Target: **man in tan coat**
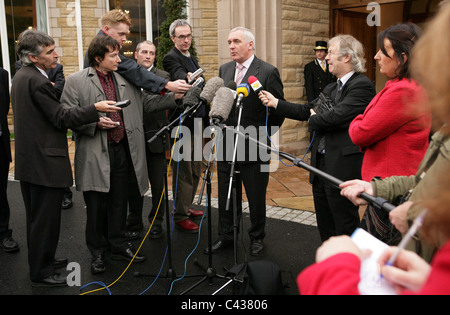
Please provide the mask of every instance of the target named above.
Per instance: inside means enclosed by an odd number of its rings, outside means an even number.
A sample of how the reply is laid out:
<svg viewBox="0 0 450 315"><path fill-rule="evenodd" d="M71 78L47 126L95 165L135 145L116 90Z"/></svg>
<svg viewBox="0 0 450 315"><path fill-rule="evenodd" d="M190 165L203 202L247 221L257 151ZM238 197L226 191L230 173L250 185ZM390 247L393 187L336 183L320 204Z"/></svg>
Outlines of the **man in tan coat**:
<svg viewBox="0 0 450 315"><path fill-rule="evenodd" d="M122 109L122 115L101 116L99 122L76 127L75 180L77 190L82 190L87 210L86 241L92 255L91 272L95 274L105 271L104 256L106 251L110 249L114 259L124 259L139 262L145 261L145 257L136 253L128 242L124 234L127 210L127 192L130 181L137 181L141 196L148 190L148 182L143 124L143 117L149 113L165 109L177 107L173 94L167 94L164 98L172 98L174 102L161 102L162 95L147 95L115 72L120 62L119 51L120 46L116 40L107 36L97 36L91 43L88 54L90 67L68 77L61 100L64 107L69 108L85 107L99 100L130 101L130 105Z"/></svg>

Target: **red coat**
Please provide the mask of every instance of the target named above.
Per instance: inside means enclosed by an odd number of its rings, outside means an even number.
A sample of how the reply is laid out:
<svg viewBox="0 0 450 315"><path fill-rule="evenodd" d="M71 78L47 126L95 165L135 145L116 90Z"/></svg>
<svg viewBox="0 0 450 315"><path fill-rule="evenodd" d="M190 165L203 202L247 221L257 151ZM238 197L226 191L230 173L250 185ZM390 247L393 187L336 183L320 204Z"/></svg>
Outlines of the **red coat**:
<svg viewBox="0 0 450 315"><path fill-rule="evenodd" d="M431 113L425 107L423 100L424 93L422 88L413 81L407 79L397 80L387 81L384 89L377 94L370 103L363 114L356 117L350 125L349 134L354 144L360 146L365 155L362 167L362 180L369 181L376 176L383 178L395 175L400 176L407 176L415 174L420 163L427 149L431 125Z"/></svg>
<svg viewBox="0 0 450 315"><path fill-rule="evenodd" d="M348 253L342 253L333 256L319 263L313 265L301 272L297 278L297 282L300 294L307 295L346 295L359 294L358 288L360 268L361 263L359 258L355 255ZM401 294L410 295L414 294L423 295L446 295L450 294L450 242L447 242L438 252L433 259L431 266L432 270L425 284L418 292L405 291Z"/></svg>

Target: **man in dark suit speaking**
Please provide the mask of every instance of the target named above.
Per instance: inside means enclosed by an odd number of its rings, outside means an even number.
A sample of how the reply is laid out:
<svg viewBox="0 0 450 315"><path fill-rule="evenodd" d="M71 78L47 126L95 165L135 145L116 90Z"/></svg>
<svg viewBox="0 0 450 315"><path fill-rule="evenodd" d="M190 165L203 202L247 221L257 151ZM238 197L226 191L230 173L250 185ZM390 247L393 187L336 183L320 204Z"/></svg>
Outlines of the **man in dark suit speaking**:
<svg viewBox="0 0 450 315"><path fill-rule="evenodd" d="M219 75L226 83L233 81L238 85L242 83L247 83L250 76L255 76L261 84L280 99L284 99L283 86L278 69L255 56L255 39L251 31L245 28L239 27L230 31L228 41L229 48L232 61L220 66ZM234 174L236 182L236 199L238 219L242 211L242 182L249 202L251 226L248 232L251 240L250 255L257 256L264 248L263 241L265 234L266 204L266 190L269 178L268 165L269 161L264 161L259 157L254 161L250 158L251 152L245 152L245 159L236 159L236 170L240 172ZM226 210L232 156L228 154L234 147L224 147L223 161L218 160L219 222L219 238L212 246L212 253L216 252L233 244L233 202L230 203L230 210ZM260 129L265 130L266 120L266 111L255 92L250 88L249 95L243 99L241 124L242 128L255 127L257 131ZM275 133L284 121L283 117L270 112L267 121L267 131ZM225 123L228 126L237 126L237 112L234 105ZM224 137L230 137L233 135L228 133ZM247 144L244 148L252 149ZM242 137L238 141L243 142ZM208 248L204 251L208 254ZM227 140L223 140L224 145ZM258 133L257 137L261 140ZM237 156L241 155L238 151Z"/></svg>
<svg viewBox="0 0 450 315"><path fill-rule="evenodd" d="M282 100L278 101L274 96L264 91L261 100L270 107L276 108L276 113L292 119L303 120L308 120L310 131L315 133L311 154L311 165L323 171L344 181L353 178L361 178L361 170L363 155L357 146L352 143L348 133L349 125L355 117L363 112L376 93L373 83L366 76L362 74L365 70L365 62L363 48L360 42L350 35L340 35L333 38L329 41L328 54L326 58L330 70L338 79L336 83L331 83L322 92L334 100L335 106L329 111L318 115L312 109L314 102L303 105L289 103ZM318 226L322 242L332 236L344 234L350 235L358 227L360 222L357 207L340 195L340 190L318 176L311 173L310 181L313 186L313 194Z"/></svg>
<svg viewBox="0 0 450 315"><path fill-rule="evenodd" d="M55 68L59 57L55 49L55 42L51 37L40 31L27 30L20 35L17 50L18 55L23 66L15 75L11 89L11 97L14 116L15 136L15 179L20 181L22 195L26 212L28 260L30 269L30 279L35 286L52 286L66 285L66 278L56 273L55 269L67 263L67 260L54 260L59 238L61 214L61 206L65 189L73 184L72 168L69 159L66 130L80 124L97 122L100 118L97 111L108 112L120 111L119 107L109 106L115 102L102 101L87 107L73 110L64 110L47 75L47 70Z"/></svg>

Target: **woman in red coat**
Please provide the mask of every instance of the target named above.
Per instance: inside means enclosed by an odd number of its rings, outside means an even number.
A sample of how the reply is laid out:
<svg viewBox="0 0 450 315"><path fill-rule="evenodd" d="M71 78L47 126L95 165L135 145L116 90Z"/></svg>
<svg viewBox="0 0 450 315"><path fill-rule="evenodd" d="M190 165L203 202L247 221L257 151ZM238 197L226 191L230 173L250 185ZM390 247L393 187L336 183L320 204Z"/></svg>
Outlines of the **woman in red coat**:
<svg viewBox="0 0 450 315"><path fill-rule="evenodd" d="M447 151L442 153L449 158L446 166L442 165L442 171L436 180L436 184L425 193L426 199L421 201L420 205L428 210L423 226L420 230L420 234L433 244L443 243L429 265L413 252L402 250L391 267L385 264L396 249L392 246L382 254L379 260L380 270L383 277L395 287L398 293L405 294L450 294L450 175L450 155ZM450 72L443 73L438 79L435 74L440 68L447 69L450 65L450 55L442 55L441 51L448 51L450 47L448 39L450 35L450 2L446 1L435 19L431 22L427 31L414 50L415 58L413 62L414 75L426 89L431 106L437 122L444 125L447 136L450 136L450 91L447 86L450 79ZM298 286L301 294L359 294L358 285L360 278L360 271L361 261L365 256L347 235L328 240L320 247L316 255L316 263L303 271L297 278Z"/></svg>
<svg viewBox="0 0 450 315"><path fill-rule="evenodd" d="M415 43L421 35L421 29L414 24L408 24L398 24L390 27L378 34L378 44L380 49L374 58L378 63L381 71L389 80L382 91L377 94L366 108L364 113L356 117L349 126L349 134L353 143L361 148L364 155L361 172L362 180L369 181L375 177L384 178L392 176L408 176L416 174L418 167L428 148L431 124L431 115L429 110L424 104L424 89L411 78L410 69L411 52ZM391 224L387 213L368 207L363 224L368 224L368 230L378 238L385 242L396 242L391 239L390 228Z"/></svg>
<svg viewBox="0 0 450 315"><path fill-rule="evenodd" d="M350 125L349 134L354 144L358 145L364 153L364 158L362 168L362 180L369 181L374 177L384 178L395 175L414 175L428 147L428 142L431 124L431 115L429 111L424 109L423 89L410 76L410 66L411 51L421 32L415 24L398 24L385 30L378 35L378 42L380 49L375 56L380 68L380 73L386 75L389 80L386 84L384 89L377 94L368 106L363 114L356 117Z"/></svg>

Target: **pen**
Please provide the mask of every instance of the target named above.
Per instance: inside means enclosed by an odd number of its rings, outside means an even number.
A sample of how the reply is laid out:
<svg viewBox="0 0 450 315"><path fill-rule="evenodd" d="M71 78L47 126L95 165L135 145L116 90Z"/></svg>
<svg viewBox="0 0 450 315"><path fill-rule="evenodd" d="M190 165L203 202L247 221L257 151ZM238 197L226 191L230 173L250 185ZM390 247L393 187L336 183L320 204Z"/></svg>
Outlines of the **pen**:
<svg viewBox="0 0 450 315"><path fill-rule="evenodd" d="M413 224L405 236L401 241L396 252L394 253L386 264L386 265L391 266L392 266L400 252L400 251L404 249L411 239L422 225L425 216L427 212L427 209L424 209L414 221Z"/></svg>

